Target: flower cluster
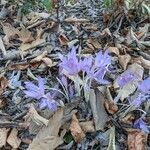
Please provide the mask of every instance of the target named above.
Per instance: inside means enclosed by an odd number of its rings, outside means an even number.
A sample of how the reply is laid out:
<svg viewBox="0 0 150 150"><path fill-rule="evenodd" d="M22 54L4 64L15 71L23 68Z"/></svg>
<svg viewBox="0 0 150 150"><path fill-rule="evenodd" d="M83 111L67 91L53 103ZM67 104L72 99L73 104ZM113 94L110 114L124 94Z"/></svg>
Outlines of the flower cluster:
<svg viewBox="0 0 150 150"><path fill-rule="evenodd" d="M43 78L39 77L38 78L38 86L37 86L31 82L25 82L25 86L26 90L24 90L24 92L26 95L26 97L30 97L36 99L40 102L40 108L42 109L46 107L50 108L48 109L56 110L57 108L57 104L55 100L54 99L55 95L55 91L52 95L50 92L46 93L45 92L45 82Z"/></svg>
<svg viewBox="0 0 150 150"><path fill-rule="evenodd" d="M111 58L108 54L108 51L105 51L104 55L102 52L97 53L95 57L91 56L91 55L87 57L77 57L76 50L76 49L74 46L71 50L71 52L66 56L61 55L63 54L59 54L59 59L60 57L61 62L59 65L61 73L62 74L63 74L73 81L74 83L75 89L77 92L80 97L80 94L83 87L85 99L86 98L87 100L89 96L89 92L91 85L92 80L94 80L101 84L108 84L109 82L104 79L105 74L108 69L108 67L111 63ZM88 97L87 95L88 93Z"/></svg>
<svg viewBox="0 0 150 150"><path fill-rule="evenodd" d="M83 58L80 58L80 60L77 56L75 47L74 49L73 47L70 53L68 53L68 55L66 57L60 54L59 53L59 57L61 61L60 65L60 69L63 73L63 71L67 72L68 75L75 76L79 75L80 72L82 72L88 76L89 78L94 79L100 83L108 83L103 79L108 68L108 67L111 63L111 58L108 54L108 51L106 51L103 55L102 52L97 53L95 59L91 56Z"/></svg>
<svg viewBox="0 0 150 150"><path fill-rule="evenodd" d="M138 96L139 97L137 97L131 102L131 106L132 105L138 108L139 106L149 98L150 98L150 77L146 79L141 82L138 87L138 91L140 92Z"/></svg>

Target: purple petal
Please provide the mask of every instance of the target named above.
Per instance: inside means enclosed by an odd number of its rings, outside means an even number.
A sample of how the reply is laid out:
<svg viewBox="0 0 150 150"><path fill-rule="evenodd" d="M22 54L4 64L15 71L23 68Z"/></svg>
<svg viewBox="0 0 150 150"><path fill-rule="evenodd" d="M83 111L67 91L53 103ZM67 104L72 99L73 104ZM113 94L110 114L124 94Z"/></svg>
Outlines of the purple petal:
<svg viewBox="0 0 150 150"><path fill-rule="evenodd" d="M150 77L142 81L140 85L139 84L138 89L142 92L146 94L149 94L150 92Z"/></svg>
<svg viewBox="0 0 150 150"><path fill-rule="evenodd" d="M40 90L38 89L40 88L31 82L25 82L25 88L29 90L36 91Z"/></svg>
<svg viewBox="0 0 150 150"><path fill-rule="evenodd" d="M30 91L24 90L24 94L25 93L27 97L31 97L36 99L40 99L41 98L38 93L34 91Z"/></svg>
<svg viewBox="0 0 150 150"><path fill-rule="evenodd" d="M44 94L45 87L44 86L45 82L43 78L39 77L38 78L38 83L40 91L42 94L43 96Z"/></svg>

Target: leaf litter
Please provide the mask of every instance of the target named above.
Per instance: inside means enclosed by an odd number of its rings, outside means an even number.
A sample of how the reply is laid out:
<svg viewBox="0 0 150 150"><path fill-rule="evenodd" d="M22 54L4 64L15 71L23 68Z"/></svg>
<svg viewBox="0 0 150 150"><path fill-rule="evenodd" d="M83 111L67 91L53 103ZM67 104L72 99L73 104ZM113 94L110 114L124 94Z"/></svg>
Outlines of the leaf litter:
<svg viewBox="0 0 150 150"><path fill-rule="evenodd" d="M25 3L25 1L16 1L12 2L3 0L0 6L0 110L0 149L24 149L34 150L73 149L80 150L89 149L126 150L124 149L135 150L141 149L145 150L150 148L149 136L150 130L150 76L150 53L149 49L150 45L149 30L149 8L147 0L134 2L116 0L111 2L107 0L101 1L78 1L73 0L65 1L44 1L39 2L35 0Z"/></svg>

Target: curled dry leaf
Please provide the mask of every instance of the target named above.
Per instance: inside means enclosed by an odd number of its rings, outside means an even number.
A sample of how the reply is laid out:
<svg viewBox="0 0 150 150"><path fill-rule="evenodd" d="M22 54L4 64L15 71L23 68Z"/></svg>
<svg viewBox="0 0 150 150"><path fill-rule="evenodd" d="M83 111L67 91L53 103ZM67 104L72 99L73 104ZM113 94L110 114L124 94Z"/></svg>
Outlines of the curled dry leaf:
<svg viewBox="0 0 150 150"><path fill-rule="evenodd" d="M128 138L127 140L128 146L128 150L147 150L147 136L149 136L145 133L141 131L133 130L134 131L130 131L128 134Z"/></svg>
<svg viewBox="0 0 150 150"><path fill-rule="evenodd" d="M27 62L23 63L20 63L10 64L8 67L9 70L24 70L28 68L29 67L29 63L25 63Z"/></svg>
<svg viewBox="0 0 150 150"><path fill-rule="evenodd" d="M7 143L14 149L17 149L19 146L21 142L21 140L17 137L18 131L16 128L13 128L9 135L7 139Z"/></svg>
<svg viewBox="0 0 150 150"><path fill-rule="evenodd" d="M114 102L107 100L106 99L104 105L108 113L113 115L114 114L117 112L118 108L118 107Z"/></svg>
<svg viewBox="0 0 150 150"><path fill-rule="evenodd" d="M120 122L124 122L123 123L132 125L133 123L134 118L135 118L133 114L130 113L128 114L120 120L122 121Z"/></svg>
<svg viewBox="0 0 150 150"><path fill-rule="evenodd" d="M3 76L1 77L0 78L0 95L1 95L8 85L8 80Z"/></svg>
<svg viewBox="0 0 150 150"><path fill-rule="evenodd" d="M123 55L119 56L119 64L122 66L123 70L126 70L127 66L131 59L131 56L127 54L125 55Z"/></svg>
<svg viewBox="0 0 150 150"><path fill-rule="evenodd" d="M116 47L108 47L106 48L110 51L109 52L116 54L118 57L120 54L119 49Z"/></svg>
<svg viewBox="0 0 150 150"><path fill-rule="evenodd" d="M44 52L30 61L32 63L39 62L47 55L47 51L44 51Z"/></svg>
<svg viewBox="0 0 150 150"><path fill-rule="evenodd" d="M61 33L59 37L59 41L61 45L68 45L66 44L70 41L69 40L65 35L66 34Z"/></svg>
<svg viewBox="0 0 150 150"><path fill-rule="evenodd" d="M81 129L86 133L91 133L96 131L94 126L94 122L92 121L87 121L85 122L80 122Z"/></svg>
<svg viewBox="0 0 150 150"><path fill-rule="evenodd" d="M46 57L45 57L41 59L43 60L42 61L49 67L52 67L57 65L57 62L53 62L50 58Z"/></svg>
<svg viewBox="0 0 150 150"><path fill-rule="evenodd" d="M1 128L0 131L0 147L1 149L4 145L5 147L7 136L9 129L3 128Z"/></svg>
<svg viewBox="0 0 150 150"><path fill-rule="evenodd" d="M105 126L107 121L108 121L109 117L105 109L104 104L105 101L104 96L97 88L95 91L92 89L91 88L90 95L90 105L92 110L95 126L96 130L103 130Z"/></svg>
<svg viewBox="0 0 150 150"><path fill-rule="evenodd" d="M29 128L30 133L37 133L43 125L47 126L48 124L48 120L38 114L33 105L31 105L29 109L29 111L25 117L25 120L30 123Z"/></svg>
<svg viewBox="0 0 150 150"><path fill-rule="evenodd" d="M32 142L29 146L28 150L53 150L58 146L63 143L63 139L62 138L64 137L59 137L58 134L60 129L63 116L63 109L58 110L51 118L50 118L47 126L43 126L42 128L37 135L35 139L34 138Z"/></svg>
<svg viewBox="0 0 150 150"><path fill-rule="evenodd" d="M45 43L45 39L40 39L38 38L31 43L22 43L20 47L21 52L22 51L25 51L36 47L44 43Z"/></svg>
<svg viewBox="0 0 150 150"><path fill-rule="evenodd" d="M136 79L136 80L133 81L126 84L123 88L118 91L118 95L121 101L122 101L135 91L138 85L138 82L142 80L144 71L144 68L140 65L136 63L135 63L131 65L127 68L135 75ZM114 87L115 89L119 87L118 84L119 76L114 83Z"/></svg>
<svg viewBox="0 0 150 150"><path fill-rule="evenodd" d="M79 19L75 17L71 17L67 18L63 21L73 23L73 22L77 23L76 22L80 23L85 22L89 22L89 20L81 18Z"/></svg>
<svg viewBox="0 0 150 150"><path fill-rule="evenodd" d="M73 114L72 119L72 121L70 125L70 128L69 128L74 139L78 144L85 136L84 132L83 131L80 126L79 122L75 114Z"/></svg>

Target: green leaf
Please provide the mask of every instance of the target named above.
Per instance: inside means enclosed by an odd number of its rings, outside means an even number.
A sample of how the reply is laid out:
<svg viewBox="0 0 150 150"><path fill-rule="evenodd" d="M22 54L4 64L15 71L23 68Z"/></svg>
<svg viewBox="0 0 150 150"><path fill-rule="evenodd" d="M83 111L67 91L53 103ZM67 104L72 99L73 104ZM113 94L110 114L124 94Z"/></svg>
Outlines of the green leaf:
<svg viewBox="0 0 150 150"><path fill-rule="evenodd" d="M52 1L50 0L43 0L42 2L44 6L45 6L48 11L51 11L52 9Z"/></svg>

